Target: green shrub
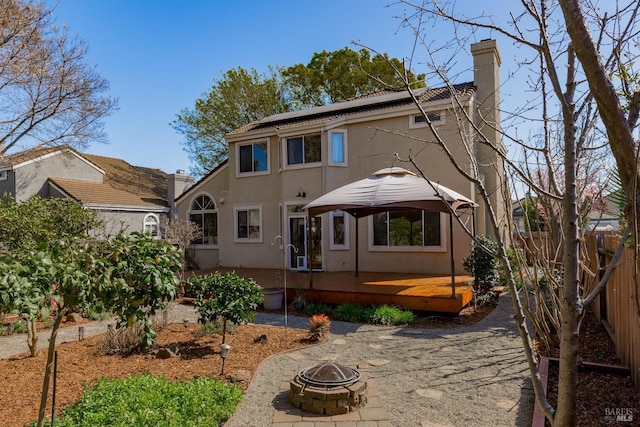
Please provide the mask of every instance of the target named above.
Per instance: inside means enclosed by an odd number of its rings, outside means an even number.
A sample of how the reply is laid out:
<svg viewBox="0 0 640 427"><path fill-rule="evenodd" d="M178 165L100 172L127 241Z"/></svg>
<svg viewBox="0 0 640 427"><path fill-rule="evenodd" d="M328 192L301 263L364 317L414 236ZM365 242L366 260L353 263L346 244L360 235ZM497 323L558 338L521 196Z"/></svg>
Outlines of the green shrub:
<svg viewBox="0 0 640 427"><path fill-rule="evenodd" d="M223 327L224 319L220 316L215 319L217 320L204 323L201 327L198 333L201 335L213 336L219 334L223 331ZM235 323L227 322L226 328L226 332L230 334L234 334L236 332Z"/></svg>
<svg viewBox="0 0 640 427"><path fill-rule="evenodd" d="M6 334L7 328L5 326L1 325L0 326L0 336Z"/></svg>
<svg viewBox="0 0 640 427"><path fill-rule="evenodd" d="M374 310L372 307L370 307L354 304L346 303L338 305L335 315L337 319L342 321L356 323L370 323Z"/></svg>
<svg viewBox="0 0 640 427"><path fill-rule="evenodd" d="M413 312L409 310L405 310L395 307L386 305L382 305L375 308L370 321L375 324L390 325L401 325L413 323L415 316Z"/></svg>
<svg viewBox="0 0 640 427"><path fill-rule="evenodd" d="M329 304L314 302L307 302L304 311L305 314L311 316L317 314L324 314L330 317L333 317L333 312L334 314L335 308Z"/></svg>
<svg viewBox="0 0 640 427"><path fill-rule="evenodd" d="M518 289L522 288L522 283L520 275L518 272L519 266L524 264L525 260L525 256L522 249L507 248L506 251L511 269L513 271L516 287ZM507 285L506 280L506 275L501 265L500 264L499 273L499 283L503 285Z"/></svg>
<svg viewBox="0 0 640 427"><path fill-rule="evenodd" d="M492 252L497 252L497 244L485 236L480 236L476 238L480 244L473 242L469 256L463 260L463 265L466 271L474 276L474 292L480 295L490 292L491 288L499 283L499 264L496 258L485 251L485 248Z"/></svg>
<svg viewBox="0 0 640 427"><path fill-rule="evenodd" d="M62 410L61 418L56 419L56 426L63 427L72 426L76 427L93 426L165 426L169 427L194 426L221 426L233 413L242 396L242 389L235 385L228 385L219 380L203 377L175 382L171 382L165 378L145 374L123 379L100 379L96 386L87 391L77 403Z"/></svg>
<svg viewBox="0 0 640 427"><path fill-rule="evenodd" d="M13 326L13 333L16 334L26 333L27 331L27 325L25 321L17 321L19 322L15 322Z"/></svg>
<svg viewBox="0 0 640 427"><path fill-rule="evenodd" d="M111 313L107 309L100 307L96 305L96 306L88 308L82 310L83 317L96 321L102 321L107 319L111 317Z"/></svg>

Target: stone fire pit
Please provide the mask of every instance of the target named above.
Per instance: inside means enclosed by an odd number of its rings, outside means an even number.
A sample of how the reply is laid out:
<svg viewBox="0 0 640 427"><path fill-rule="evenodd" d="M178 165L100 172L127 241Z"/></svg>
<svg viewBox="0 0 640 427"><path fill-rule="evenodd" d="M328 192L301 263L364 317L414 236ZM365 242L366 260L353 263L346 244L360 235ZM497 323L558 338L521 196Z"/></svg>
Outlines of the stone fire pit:
<svg viewBox="0 0 640 427"><path fill-rule="evenodd" d="M367 385L358 370L333 362L324 362L317 365L302 369L290 383L289 399L294 406L308 412L324 415L337 415L355 411L367 404Z"/></svg>

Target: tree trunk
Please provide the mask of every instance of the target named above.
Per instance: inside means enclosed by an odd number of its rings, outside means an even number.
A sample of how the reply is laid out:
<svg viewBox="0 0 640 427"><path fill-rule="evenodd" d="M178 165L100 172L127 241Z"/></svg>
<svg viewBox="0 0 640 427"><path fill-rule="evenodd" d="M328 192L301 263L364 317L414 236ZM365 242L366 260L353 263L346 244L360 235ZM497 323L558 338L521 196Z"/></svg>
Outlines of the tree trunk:
<svg viewBox="0 0 640 427"><path fill-rule="evenodd" d="M53 365L57 333L63 318L67 310L63 308L59 310L59 312L54 323L49 343L47 359L41 397L37 427L43 427L46 413L47 400L48 396L50 382Z"/></svg>
<svg viewBox="0 0 640 427"><path fill-rule="evenodd" d="M26 319L27 327L27 341L31 357L36 357L38 353L38 349L37 345L38 343L38 339L36 323L36 319Z"/></svg>
<svg viewBox="0 0 640 427"><path fill-rule="evenodd" d="M564 96L565 102L562 107L564 126L564 170L565 192L562 202L563 209L562 218L562 225L564 241L562 283L560 306L561 319L558 391L558 399L553 426L569 427L577 425L578 352L580 319L581 315L579 287L579 240L577 190L577 128L575 119L576 115L574 101L575 77L575 58L573 50L570 45L568 52L567 90Z"/></svg>

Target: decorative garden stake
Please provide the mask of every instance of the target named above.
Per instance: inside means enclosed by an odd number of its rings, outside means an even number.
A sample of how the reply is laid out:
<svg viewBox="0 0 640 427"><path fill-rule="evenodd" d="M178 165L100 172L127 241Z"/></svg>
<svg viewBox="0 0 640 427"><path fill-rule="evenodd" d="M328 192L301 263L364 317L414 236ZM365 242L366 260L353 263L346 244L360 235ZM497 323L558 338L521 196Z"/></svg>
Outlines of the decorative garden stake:
<svg viewBox="0 0 640 427"><path fill-rule="evenodd" d="M287 256L286 252L287 248L291 248L296 253L298 253L298 248L291 244L287 244L283 249L284 256L283 273L284 277L283 281L284 285L284 312L285 334L285 340L287 336L288 321L287 286ZM280 239L284 242L284 237L280 235L277 235L270 244L274 245L277 240Z"/></svg>
<svg viewBox="0 0 640 427"><path fill-rule="evenodd" d="M221 351L222 364L221 375L224 375L224 371L225 361L228 355L228 351L232 348L230 344L222 344L220 345Z"/></svg>

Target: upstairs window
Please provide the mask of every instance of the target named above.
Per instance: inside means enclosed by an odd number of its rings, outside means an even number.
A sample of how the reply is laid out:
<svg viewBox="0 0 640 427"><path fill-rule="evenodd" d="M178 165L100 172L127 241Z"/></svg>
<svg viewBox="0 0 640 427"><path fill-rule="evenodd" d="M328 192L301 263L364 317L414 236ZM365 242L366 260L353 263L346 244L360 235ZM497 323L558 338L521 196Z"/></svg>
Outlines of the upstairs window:
<svg viewBox="0 0 640 427"><path fill-rule="evenodd" d="M436 112L431 112L427 113L427 116L432 125L441 125L445 123L445 116L444 111L438 111ZM426 118L421 114L410 116L410 128L414 128L427 127L428 123Z"/></svg>
<svg viewBox="0 0 640 427"><path fill-rule="evenodd" d="M336 166L347 166L347 134L345 130L336 130L329 132L329 150L330 156L329 161L329 165Z"/></svg>
<svg viewBox="0 0 640 427"><path fill-rule="evenodd" d="M7 172L8 171L0 171L0 181L5 180L7 180L8 175Z"/></svg>
<svg viewBox="0 0 640 427"><path fill-rule="evenodd" d="M287 165L296 165L312 163L316 163L321 161L321 134L315 134L313 135L308 135L292 138L287 138L286 142L287 158Z"/></svg>
<svg viewBox="0 0 640 427"><path fill-rule="evenodd" d="M378 213L373 215L373 246L400 247L438 247L442 246L441 239L441 228L440 213L432 211L412 210L406 211L390 211Z"/></svg>
<svg viewBox="0 0 640 427"><path fill-rule="evenodd" d="M159 219L157 215L153 214L147 214L144 219L143 224L143 232L150 235L153 239L159 238Z"/></svg>
<svg viewBox="0 0 640 427"><path fill-rule="evenodd" d="M239 173L268 172L268 147L267 142L259 142L243 145L239 145L238 150L238 169Z"/></svg>
<svg viewBox="0 0 640 427"><path fill-rule="evenodd" d="M189 214L189 219L198 226L201 232L201 236L193 241L192 244L209 245L218 245L218 214L216 206L212 199L206 195L199 195L193 200Z"/></svg>

